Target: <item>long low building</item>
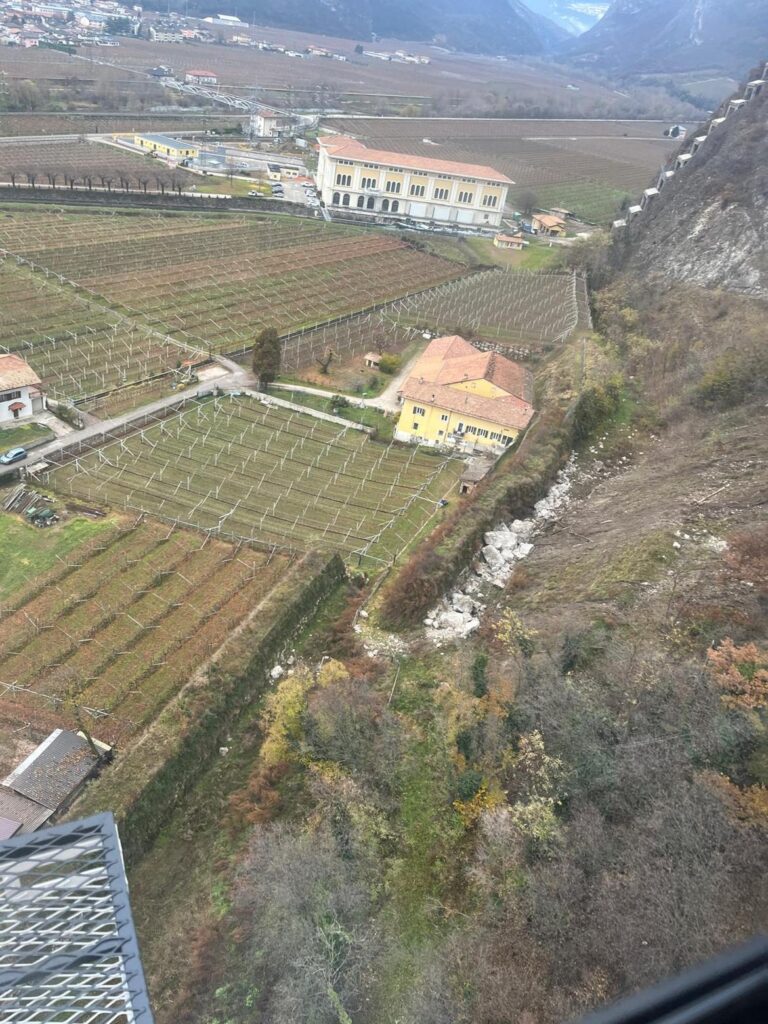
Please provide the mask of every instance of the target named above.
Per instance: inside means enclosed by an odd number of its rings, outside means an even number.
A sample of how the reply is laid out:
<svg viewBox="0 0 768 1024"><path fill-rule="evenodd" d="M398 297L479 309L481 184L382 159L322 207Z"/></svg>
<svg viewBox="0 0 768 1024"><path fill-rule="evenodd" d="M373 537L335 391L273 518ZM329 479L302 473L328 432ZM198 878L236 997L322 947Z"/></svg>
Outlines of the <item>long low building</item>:
<svg viewBox="0 0 768 1024"><path fill-rule="evenodd" d="M514 181L490 167L373 149L348 136L330 135L319 138L318 188L327 207L349 208L358 212L467 226L496 228L500 226L509 187Z"/></svg>

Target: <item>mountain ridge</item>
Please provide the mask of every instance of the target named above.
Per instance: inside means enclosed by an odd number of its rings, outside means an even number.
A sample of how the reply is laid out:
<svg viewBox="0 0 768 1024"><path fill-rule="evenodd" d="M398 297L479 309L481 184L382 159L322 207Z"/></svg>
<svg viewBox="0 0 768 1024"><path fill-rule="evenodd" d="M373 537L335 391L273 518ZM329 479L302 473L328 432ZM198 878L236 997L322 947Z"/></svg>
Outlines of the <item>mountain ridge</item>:
<svg viewBox="0 0 768 1024"><path fill-rule="evenodd" d="M202 17L222 13L234 15L248 22L301 31L368 41L380 37L435 43L467 52L498 54L540 55L554 52L568 36L566 30L541 14L535 12L519 0L439 0L424 0L415 6L407 0L338 0L333 3L322 0L192 0L187 9L188 15ZM146 6L164 10L161 0L151 0Z"/></svg>
<svg viewBox="0 0 768 1024"><path fill-rule="evenodd" d="M675 72L713 68L736 76L768 51L768 0L680 0L674 5L667 0L615 0L602 19L576 41L567 41L562 50L563 56L598 69L614 72Z"/></svg>

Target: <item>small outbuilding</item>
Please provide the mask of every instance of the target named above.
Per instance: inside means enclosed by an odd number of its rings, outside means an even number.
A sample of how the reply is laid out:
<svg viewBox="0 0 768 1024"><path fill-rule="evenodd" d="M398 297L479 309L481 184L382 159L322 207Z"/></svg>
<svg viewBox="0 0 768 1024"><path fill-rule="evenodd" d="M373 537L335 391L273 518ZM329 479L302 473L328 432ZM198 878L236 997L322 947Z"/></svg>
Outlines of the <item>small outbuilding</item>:
<svg viewBox="0 0 768 1024"><path fill-rule="evenodd" d="M552 214L535 214L532 218L532 228L539 234L551 236L564 236L566 233L566 226L563 218Z"/></svg>
<svg viewBox="0 0 768 1024"><path fill-rule="evenodd" d="M60 729L56 729L17 766L0 784L0 825L9 836L33 831L69 805L85 784L97 771L103 760L110 756L110 747L97 741L89 742L83 734Z"/></svg>
<svg viewBox="0 0 768 1024"><path fill-rule="evenodd" d="M518 234L498 233L494 238L493 243L496 248L510 250L522 250L526 243L522 234Z"/></svg>
<svg viewBox="0 0 768 1024"><path fill-rule="evenodd" d="M472 493L482 479L484 479L492 467L493 463L491 460L480 457L474 457L469 460L465 469L460 478L459 485L459 494L466 495Z"/></svg>
<svg viewBox="0 0 768 1024"><path fill-rule="evenodd" d="M372 351L365 354L364 361L366 368L374 369L378 370L380 366L381 354Z"/></svg>

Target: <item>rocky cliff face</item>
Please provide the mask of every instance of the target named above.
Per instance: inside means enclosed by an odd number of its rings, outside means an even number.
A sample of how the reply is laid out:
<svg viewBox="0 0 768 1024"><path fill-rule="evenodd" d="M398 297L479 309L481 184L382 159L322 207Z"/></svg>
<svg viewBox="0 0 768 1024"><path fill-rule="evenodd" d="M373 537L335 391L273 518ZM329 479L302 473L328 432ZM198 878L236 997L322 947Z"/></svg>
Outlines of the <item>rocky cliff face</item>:
<svg viewBox="0 0 768 1024"><path fill-rule="evenodd" d="M666 277L708 288L724 288L768 299L768 87L766 83L761 94L715 129L684 170L677 173L645 212L632 223L630 265L645 273L660 272Z"/></svg>
<svg viewBox="0 0 768 1024"><path fill-rule="evenodd" d="M566 52L577 61L618 72L669 72L708 68L718 69L738 78L745 68L768 52L768 0L616 0L603 18L575 42L568 45Z"/></svg>

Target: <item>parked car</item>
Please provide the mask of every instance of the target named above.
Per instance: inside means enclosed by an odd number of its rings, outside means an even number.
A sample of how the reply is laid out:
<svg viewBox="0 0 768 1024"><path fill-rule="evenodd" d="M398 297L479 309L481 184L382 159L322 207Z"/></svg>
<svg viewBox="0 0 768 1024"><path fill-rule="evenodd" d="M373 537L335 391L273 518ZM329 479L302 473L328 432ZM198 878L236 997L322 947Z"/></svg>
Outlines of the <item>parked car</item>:
<svg viewBox="0 0 768 1024"><path fill-rule="evenodd" d="M259 191L255 190L250 190L248 193L248 197L253 197L255 198L260 196L261 194Z"/></svg>
<svg viewBox="0 0 768 1024"><path fill-rule="evenodd" d="M314 197L308 197L306 203L307 206L311 208L320 208L320 203L318 199Z"/></svg>
<svg viewBox="0 0 768 1024"><path fill-rule="evenodd" d="M0 456L0 464L6 465L21 461L27 458L27 453L26 449L20 447L11 449Z"/></svg>

